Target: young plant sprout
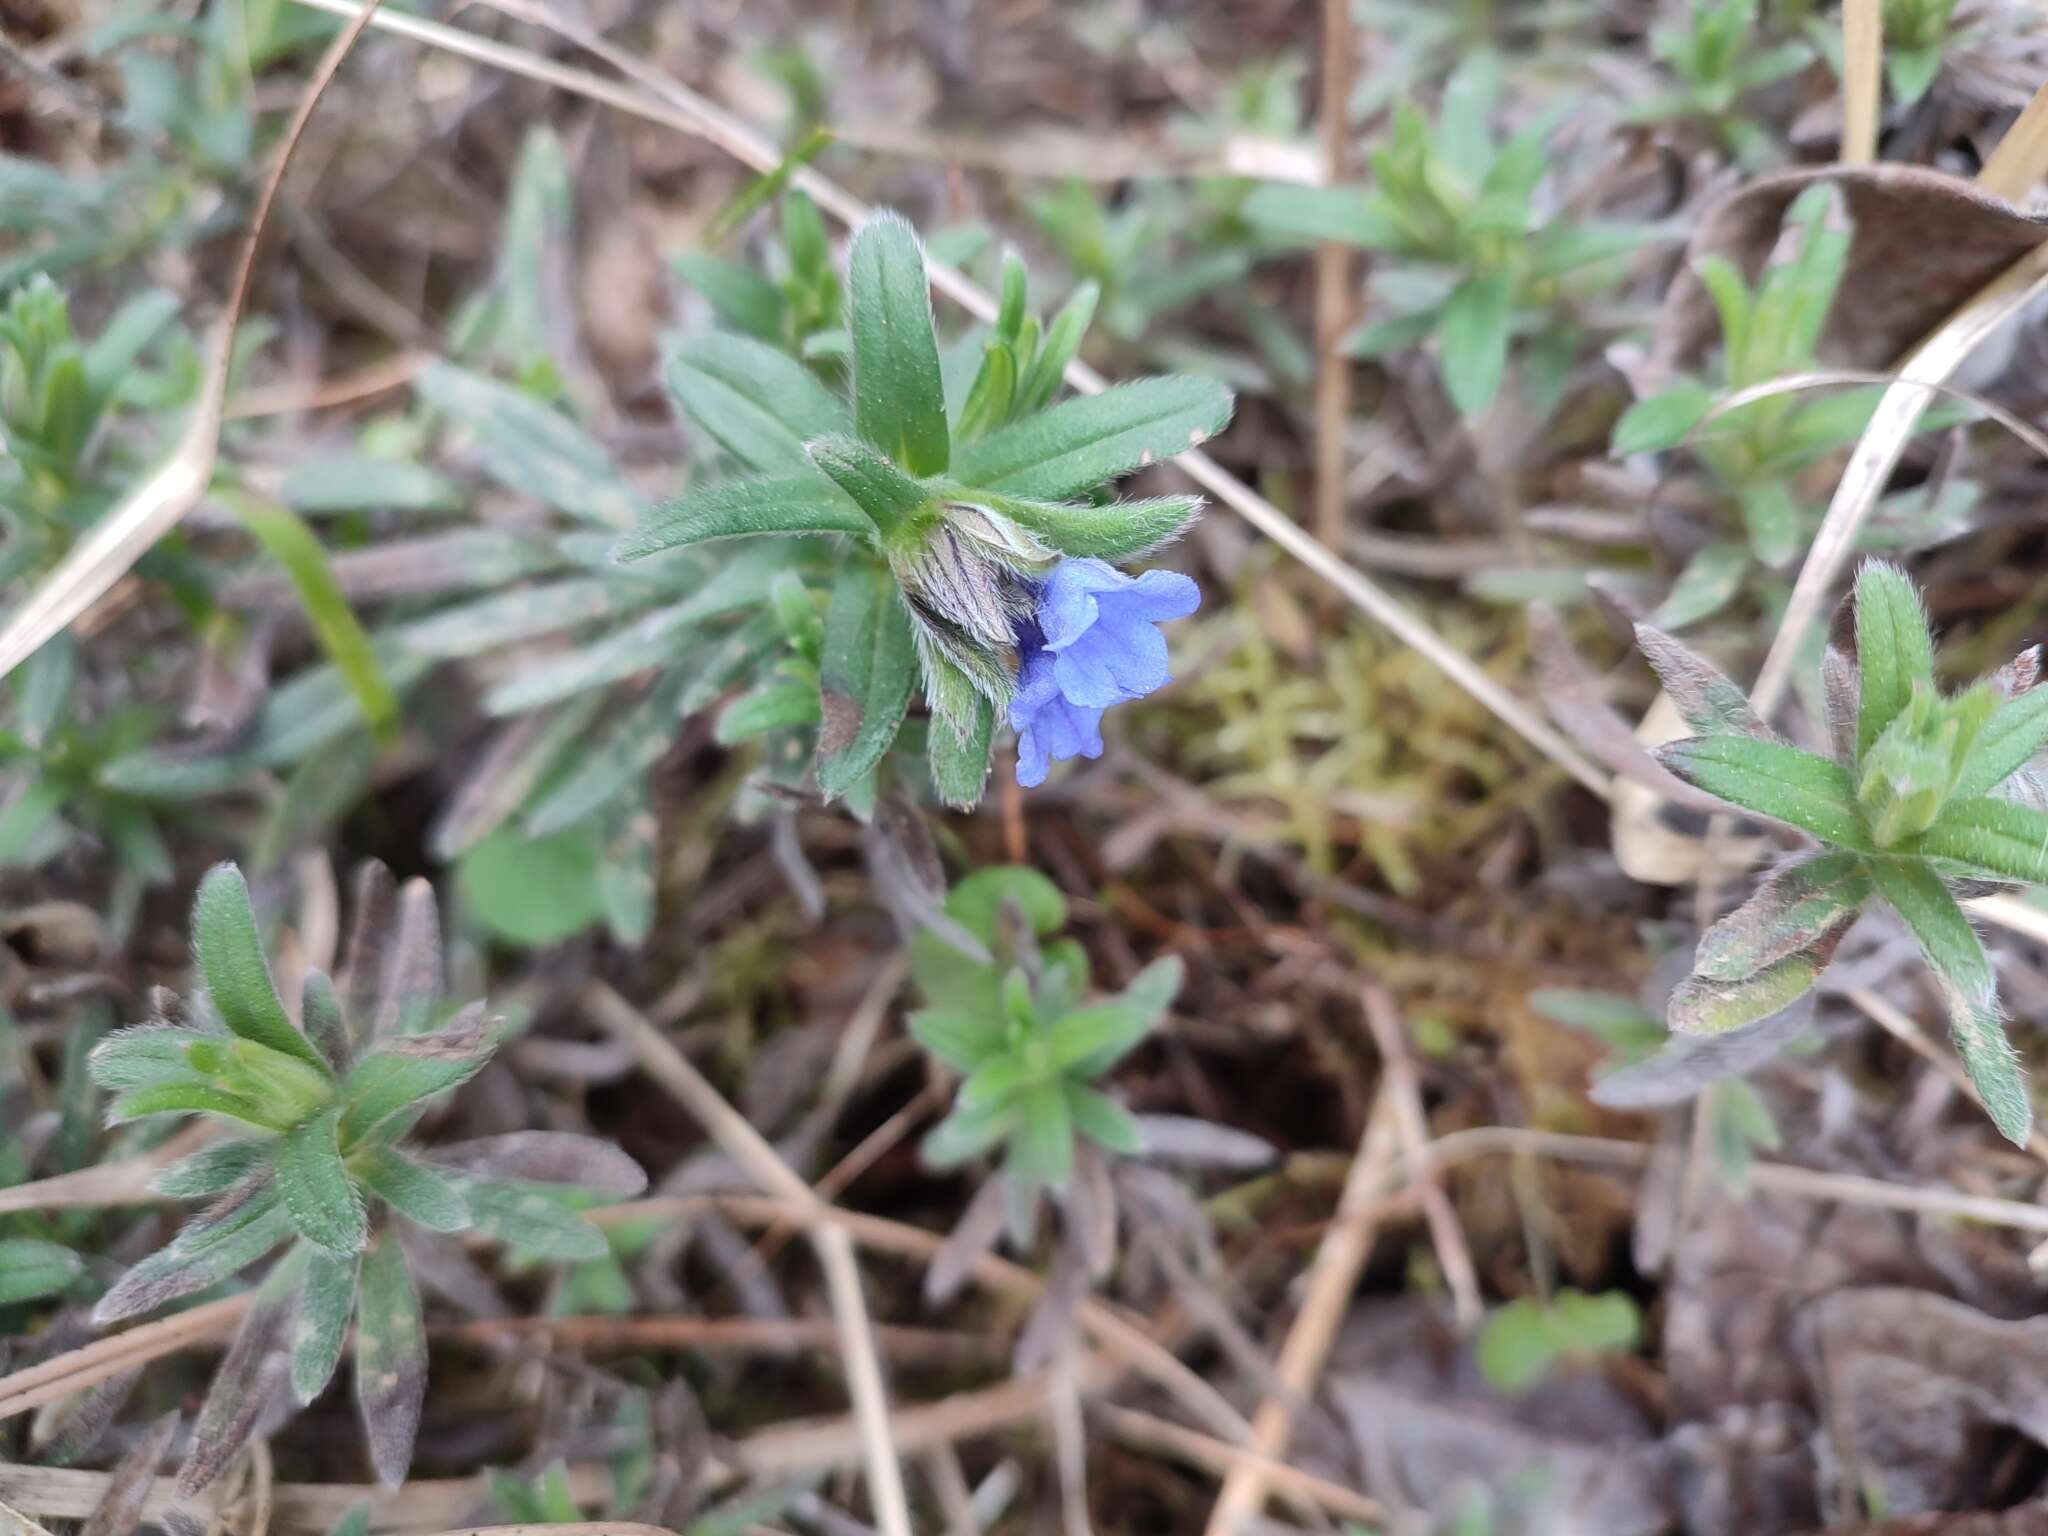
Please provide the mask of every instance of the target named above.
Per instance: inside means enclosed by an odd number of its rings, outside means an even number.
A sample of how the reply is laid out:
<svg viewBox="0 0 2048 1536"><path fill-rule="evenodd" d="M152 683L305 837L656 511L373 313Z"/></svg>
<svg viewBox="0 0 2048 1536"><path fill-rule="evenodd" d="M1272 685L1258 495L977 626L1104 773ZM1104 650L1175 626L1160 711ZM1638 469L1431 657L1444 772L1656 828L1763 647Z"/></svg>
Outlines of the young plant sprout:
<svg viewBox="0 0 2048 1536"><path fill-rule="evenodd" d="M439 927L431 887L415 881L395 896L380 865L365 871L343 986L309 971L301 995L301 1025L285 1010L266 963L246 885L235 866L222 864L201 882L192 917L193 952L205 989L188 1003L160 992L154 1020L113 1033L91 1053L93 1079L113 1093L110 1123L190 1113L212 1117L230 1133L160 1174L160 1193L210 1203L162 1249L134 1266L99 1300L94 1320L115 1323L220 1284L283 1246L287 1251L261 1281L200 1416L179 1490L196 1495L231 1463L284 1378L301 1406L319 1396L336 1370L354 1320L356 1392L377 1476L396 1487L410 1463L427 1377L420 1298L396 1230L401 1220L430 1233L472 1232L562 1261L603 1257L607 1243L562 1198L576 1188L635 1194L645 1181L637 1165L607 1144L576 1136L524 1132L417 1152L407 1142L430 1103L476 1074L497 1050L500 1029L479 1003L452 1012L444 1005Z"/></svg>
<svg viewBox="0 0 2048 1536"><path fill-rule="evenodd" d="M789 633L797 664L736 703L720 734L815 723L815 786L827 796L872 805L878 774L920 689L933 715L925 752L933 786L948 805L973 806L985 785L997 722L1006 717L1021 736L1019 782L1040 783L1051 760L1100 753L1100 711L1155 690L1167 680L1164 643L1152 624L1194 611L1194 583L1159 571L1133 580L1112 568L1171 543L1199 514L1198 498L1174 496L1119 503L1096 498L1107 482L1207 439L1229 420L1231 396L1217 383L1183 376L1137 380L1089 397L1050 403L1094 305L1086 290L1043 330L1026 314L1025 271L1013 258L1005 267L1001 313L959 410L949 410L922 252L909 225L891 213L872 219L853 241L847 288L851 407L794 363L750 342L794 383L787 391L691 387L682 402L709 432L764 475L711 486L654 511L616 548L627 562L706 542L748 536L829 536L842 542L817 638L806 646L811 609Z"/></svg>
<svg viewBox="0 0 2048 1536"><path fill-rule="evenodd" d="M912 940L913 973L929 1005L909 1019L912 1037L964 1079L952 1111L925 1139L922 1155L934 1168L955 1168L1000 1148L1003 1154L1004 1196L1012 1235L1021 1243L1033 1231L1040 1194L1065 1195L1082 1144L1124 1156L1142 1149L1140 1122L1095 1084L1144 1041L1164 1016L1183 979L1181 960L1170 955L1145 968L1118 997L1090 1002L1087 954L1073 940L1052 938L1065 919L1065 902L1050 880L1030 869L998 867L976 872L956 886L946 901L946 915L986 953L973 956L929 928Z"/></svg>
<svg viewBox="0 0 2048 1536"><path fill-rule="evenodd" d="M1842 644L1830 650L1822 672L1835 755L1827 758L1790 745L1755 715L1741 689L1670 636L1639 625L1638 641L1693 735L1663 747L1657 756L1678 777L1733 806L1807 832L1824 845L1777 867L1748 901L1702 936L1690 976L1673 994L1667 1019L1674 1032L1701 1034L1735 1030L1781 1012L1811 989L1860 912L1880 901L1911 931L1946 995L1955 1047L2000 1132L2023 1143L2031 1123L2031 1101L2002 1024L1994 970L1958 899L2004 887L2048 882L2048 781L2035 762L2048 737L2048 688L2039 687L2040 655L2034 648L1970 688L1944 696L1933 681L1933 642L1917 592L1898 568L1873 561L1858 572L1851 625L1836 625Z"/></svg>

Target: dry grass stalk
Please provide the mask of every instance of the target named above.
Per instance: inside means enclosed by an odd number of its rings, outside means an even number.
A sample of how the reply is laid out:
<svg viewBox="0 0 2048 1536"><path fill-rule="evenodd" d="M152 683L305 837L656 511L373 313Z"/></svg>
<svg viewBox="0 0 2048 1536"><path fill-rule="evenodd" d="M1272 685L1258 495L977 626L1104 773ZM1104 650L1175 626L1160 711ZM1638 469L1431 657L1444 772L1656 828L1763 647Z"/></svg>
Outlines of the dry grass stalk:
<svg viewBox="0 0 2048 1536"><path fill-rule="evenodd" d="M825 1277L856 1418L860 1428L869 1490L882 1536L912 1536L909 1512L899 1461L891 1435L888 1404L851 1238L838 1228L823 1224L813 1227L813 1239ZM764 1190L803 1205L822 1206L811 1189L670 1042L611 988L597 981L584 991L585 1004L606 1029L631 1045L647 1073L689 1111L733 1161Z"/></svg>
<svg viewBox="0 0 2048 1536"><path fill-rule="evenodd" d="M1310 1394L1345 1315L1359 1275L1373 1243L1375 1223L1349 1219L1380 1198L1401 1154L1390 1087L1376 1101L1338 1202L1338 1220L1319 1247L1307 1277L1306 1292L1281 1351L1275 1370L1278 1391L1264 1399L1254 1416L1251 1449L1259 1457L1283 1460L1292 1434L1298 1404ZM1207 1536L1235 1536L1261 1514L1271 1482L1261 1461L1238 1461L1227 1476L1206 1528Z"/></svg>
<svg viewBox="0 0 2048 1536"><path fill-rule="evenodd" d="M1842 16L1843 40L1843 127L1840 159L1847 164L1868 164L1877 158L1884 84L1883 65L1883 0L1844 0Z"/></svg>

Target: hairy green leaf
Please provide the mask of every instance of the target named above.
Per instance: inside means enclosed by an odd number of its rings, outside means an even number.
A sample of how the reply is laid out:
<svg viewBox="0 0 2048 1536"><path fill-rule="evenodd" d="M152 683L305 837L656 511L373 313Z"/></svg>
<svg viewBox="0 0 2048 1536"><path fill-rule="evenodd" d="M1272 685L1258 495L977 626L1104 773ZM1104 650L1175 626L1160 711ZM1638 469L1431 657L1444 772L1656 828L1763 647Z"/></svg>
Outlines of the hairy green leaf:
<svg viewBox="0 0 2048 1536"><path fill-rule="evenodd" d="M1906 850L1920 857L1950 860L1998 877L2033 884L2048 883L2048 814L2010 801L1989 796L1948 802L1934 825L1913 839Z"/></svg>
<svg viewBox="0 0 2048 1536"><path fill-rule="evenodd" d="M976 693L968 707L972 712L968 730L962 736L938 721L928 737L927 756L934 787L943 803L955 809L971 809L980 801L990 770L997 707L986 696Z"/></svg>
<svg viewBox="0 0 2048 1536"><path fill-rule="evenodd" d="M1041 502L1064 502L1142 466L1162 461L1208 440L1227 426L1232 408L1231 392L1215 381L1189 376L1142 378L1058 403L964 448L952 476L961 483Z"/></svg>
<svg viewBox="0 0 2048 1536"><path fill-rule="evenodd" d="M1694 960L1694 973L1713 981L1734 982L1811 946L1843 924L1844 918L1857 912L1873 890L1860 856L1837 850L1796 857L1767 876L1747 902L1712 926L1701 938Z"/></svg>
<svg viewBox="0 0 2048 1536"><path fill-rule="evenodd" d="M1693 1035L1718 1034L1740 1029L1784 1011L1813 988L1825 960L1806 951L1785 957L1734 981L1716 980L1694 974L1674 989L1667 1011L1667 1024L1674 1033Z"/></svg>
<svg viewBox="0 0 2048 1536"><path fill-rule="evenodd" d="M388 1232L363 1256L359 1292L355 1380L359 1409L368 1438L373 1468L384 1486L395 1489L405 1480L416 1438L427 1378L427 1348L419 1295L405 1257Z"/></svg>
<svg viewBox="0 0 2048 1536"><path fill-rule="evenodd" d="M1917 940L1949 1003L1952 1037L1972 1081L1999 1131L2016 1144L2024 1144L2031 1124L2031 1101L1999 1016L1995 973L1978 937L1952 893L1929 865L1911 858L1873 859L1869 867L1876 889Z"/></svg>
<svg viewBox="0 0 2048 1536"><path fill-rule="evenodd" d="M461 1232L471 1226L471 1214L456 1181L390 1147L374 1147L357 1156L353 1165L366 1188L402 1216L432 1231L447 1233Z"/></svg>
<svg viewBox="0 0 2048 1536"><path fill-rule="evenodd" d="M939 474L949 467L950 441L924 256L911 225L895 213L885 212L872 216L855 237L849 261L849 318L854 356L855 412L859 434L914 476Z"/></svg>
<svg viewBox="0 0 2048 1536"><path fill-rule="evenodd" d="M813 472L786 478L734 481L709 487L655 507L636 527L613 547L614 559L627 563L674 548L729 538L801 534L844 534L873 539L876 525L842 490Z"/></svg>
<svg viewBox="0 0 2048 1536"><path fill-rule="evenodd" d="M1855 589L1855 628L1861 686L1857 736L1858 763L1911 699L1915 683L1933 684L1933 647L1927 619L1918 593L1909 578L1894 565L1872 560L1859 569Z"/></svg>
<svg viewBox="0 0 2048 1536"><path fill-rule="evenodd" d="M1502 271L1468 276L1446 301L1440 313L1437 330L1444 384L1452 401L1466 418L1476 417L1492 403L1504 376L1510 336L1512 289L1510 277Z"/></svg>
<svg viewBox="0 0 2048 1536"><path fill-rule="evenodd" d="M278 1188L297 1231L317 1247L335 1256L358 1253L368 1241L367 1214L342 1161L336 1137L341 1110L335 1106L315 1116L281 1138L273 1163Z"/></svg>
<svg viewBox="0 0 2048 1536"><path fill-rule="evenodd" d="M834 584L826 617L820 679L822 719L818 745L817 782L828 799L845 795L880 761L895 737L906 713L918 672L916 648L908 617L891 575L879 565L862 559L843 566Z"/></svg>
<svg viewBox="0 0 2048 1536"><path fill-rule="evenodd" d="M1751 812L1806 830L1824 841L1859 851L1870 851L1872 845L1859 813L1847 771L1832 761L1785 744L1736 736L1690 738L1663 746L1656 755L1665 766L1697 788Z"/></svg>
<svg viewBox="0 0 2048 1536"><path fill-rule="evenodd" d="M670 358L665 375L670 390L683 412L749 468L771 475L805 473L810 468L803 445L816 438L850 432L854 421L844 402L824 386L814 373L779 348L745 337L712 334L687 343Z"/></svg>
<svg viewBox="0 0 2048 1536"><path fill-rule="evenodd" d="M290 1020L274 987L260 941L246 883L235 865L223 863L210 870L199 887L192 916L193 945L197 962L221 1019L233 1033L303 1062L325 1078L332 1078L323 1056Z"/></svg>
<svg viewBox="0 0 2048 1536"><path fill-rule="evenodd" d="M290 1376L294 1397L302 1405L310 1404L328 1384L340 1360L355 1305L359 1264L359 1255L310 1254L298 1298L291 1339Z"/></svg>
<svg viewBox="0 0 2048 1536"><path fill-rule="evenodd" d="M842 436L822 439L807 445L810 459L866 516L886 537L905 527L933 502L932 493L871 445L856 438Z"/></svg>
<svg viewBox="0 0 2048 1536"><path fill-rule="evenodd" d="M1951 793L1960 799L1987 795L2023 767L2048 743L2048 687L2037 686L2001 703L1982 728L1968 754Z"/></svg>
<svg viewBox="0 0 2048 1536"><path fill-rule="evenodd" d="M1039 501L962 487L957 499L983 505L1027 530L1064 555L1076 557L1093 557L1116 563L1151 553L1179 538L1199 517L1203 503L1198 496L1170 496L1092 505Z"/></svg>

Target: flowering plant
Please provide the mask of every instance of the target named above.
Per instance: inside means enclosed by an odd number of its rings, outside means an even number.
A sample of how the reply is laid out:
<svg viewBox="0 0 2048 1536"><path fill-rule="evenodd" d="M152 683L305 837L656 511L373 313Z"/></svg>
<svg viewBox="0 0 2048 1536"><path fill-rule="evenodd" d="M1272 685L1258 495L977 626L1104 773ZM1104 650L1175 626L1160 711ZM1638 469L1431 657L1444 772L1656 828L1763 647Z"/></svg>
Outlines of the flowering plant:
<svg viewBox="0 0 2048 1536"><path fill-rule="evenodd" d="M1200 512L1190 495L1110 502L1100 489L1122 475L1203 441L1227 423L1232 401L1222 385L1192 377L1153 377L1052 404L1094 305L1086 287L1044 328L1026 312L1025 271L1013 257L1005 265L1001 311L972 379L950 404L922 253L908 224L884 213L864 226L852 244L847 291L851 407L781 353L727 336L719 345L759 353L752 382L684 398L685 409L721 443L763 474L699 489L648 514L614 551L626 563L717 540L763 535L836 540L823 617L798 579L780 590L790 652L772 676L729 706L719 731L727 741L790 728L813 732L815 788L864 810L919 691L931 713L922 752L938 797L963 808L981 797L1001 719L1019 732L1019 782L1041 783L1052 760L1100 754L1102 711L1155 690L1168 679L1165 643L1155 623L1193 612L1199 595L1189 578L1158 570L1133 579L1113 568L1173 541ZM762 379L786 377L787 389L761 388Z"/></svg>

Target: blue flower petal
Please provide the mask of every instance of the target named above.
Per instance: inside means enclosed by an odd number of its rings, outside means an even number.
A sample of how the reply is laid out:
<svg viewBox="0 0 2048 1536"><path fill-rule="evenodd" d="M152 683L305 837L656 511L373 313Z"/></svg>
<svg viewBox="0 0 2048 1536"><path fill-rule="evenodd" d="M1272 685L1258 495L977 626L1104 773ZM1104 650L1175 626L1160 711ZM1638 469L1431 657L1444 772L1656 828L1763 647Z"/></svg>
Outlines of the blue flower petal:
<svg viewBox="0 0 2048 1536"><path fill-rule="evenodd" d="M1198 585L1182 574L1155 570L1133 579L1100 560L1071 558L1060 561L1044 580L1033 617L1018 624L1021 671L1018 691L1010 707L1010 723L1018 733L1017 779L1026 788L1042 783L1051 762L1102 755L1100 720L1105 707L1156 691L1170 680L1168 648L1155 624L1191 614L1201 602Z"/></svg>

